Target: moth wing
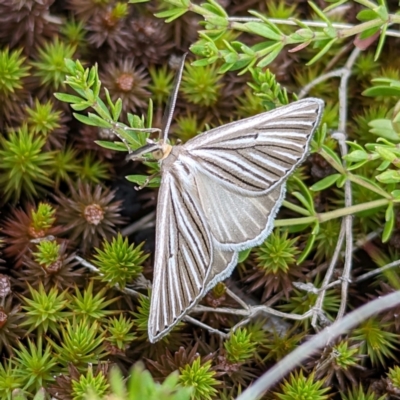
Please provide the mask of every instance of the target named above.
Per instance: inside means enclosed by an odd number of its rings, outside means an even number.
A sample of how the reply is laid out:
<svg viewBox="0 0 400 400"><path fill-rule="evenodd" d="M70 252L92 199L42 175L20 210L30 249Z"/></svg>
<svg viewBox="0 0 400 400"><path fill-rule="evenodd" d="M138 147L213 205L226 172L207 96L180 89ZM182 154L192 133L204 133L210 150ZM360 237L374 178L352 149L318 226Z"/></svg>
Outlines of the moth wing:
<svg viewBox="0 0 400 400"><path fill-rule="evenodd" d="M319 122L323 107L323 103L321 99L307 98L273 110L219 127L203 133L192 139L183 146L186 152L182 160L196 170L210 177L232 191L251 196L264 194L279 186L304 159L307 155L312 136Z"/></svg>
<svg viewBox="0 0 400 400"><path fill-rule="evenodd" d="M284 198L285 192L285 183L282 183L267 193L259 196L247 196L230 190L205 174L199 173L195 177L197 184L198 190L201 195L200 198L203 210L207 210L206 217L210 232L214 241L219 249L239 251L261 244L270 233L273 228L273 222Z"/></svg>
<svg viewBox="0 0 400 400"><path fill-rule="evenodd" d="M184 178L179 170L180 165L176 165L176 167L164 173L160 187L157 211L157 225L154 276L152 291L148 330L149 338L151 342L157 341L169 332L199 300L209 288L209 283L222 271L228 267L232 269L235 265L237 253L218 250L214 253L213 244L202 208L195 187L183 185Z"/></svg>

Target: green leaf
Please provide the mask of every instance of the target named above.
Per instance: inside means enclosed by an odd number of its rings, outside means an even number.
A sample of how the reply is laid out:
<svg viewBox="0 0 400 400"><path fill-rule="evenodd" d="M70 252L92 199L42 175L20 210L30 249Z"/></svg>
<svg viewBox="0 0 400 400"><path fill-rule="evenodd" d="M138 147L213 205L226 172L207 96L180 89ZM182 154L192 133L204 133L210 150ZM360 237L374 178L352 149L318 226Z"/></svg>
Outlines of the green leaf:
<svg viewBox="0 0 400 400"><path fill-rule="evenodd" d="M369 159L369 154L363 150L355 150L345 156L344 158L346 161L355 162L367 160Z"/></svg>
<svg viewBox="0 0 400 400"><path fill-rule="evenodd" d="M250 30L250 32L275 41L281 41L282 39L282 35L280 35L275 32L264 24L259 22L249 22L244 25Z"/></svg>
<svg viewBox="0 0 400 400"><path fill-rule="evenodd" d="M146 181L148 178L148 176L140 175L129 175L125 177L128 181L135 183L140 186L144 185ZM152 178L148 184L147 187L159 187L161 182L161 177L157 176L157 177Z"/></svg>
<svg viewBox="0 0 400 400"><path fill-rule="evenodd" d="M374 28L367 29L359 34L359 39L363 40L371 37L377 33L378 31L379 33L380 27L378 26L376 27L372 27Z"/></svg>
<svg viewBox="0 0 400 400"><path fill-rule="evenodd" d="M376 170L380 172L383 171L385 171L391 164L391 162L386 160L384 161L378 166Z"/></svg>
<svg viewBox="0 0 400 400"><path fill-rule="evenodd" d="M316 234L312 234L308 235L308 237L307 242L305 246L305 247L299 256L297 260L297 264L300 264L306 259L313 248L314 243L316 238ZM319 225L317 222L316 225Z"/></svg>
<svg viewBox="0 0 400 400"><path fill-rule="evenodd" d="M122 106L123 104L121 98L118 98L115 104L115 106L112 112L113 121L118 121L121 113L122 111Z"/></svg>
<svg viewBox="0 0 400 400"><path fill-rule="evenodd" d="M398 142L400 141L400 137L398 133L393 129L393 125L391 120L389 119L377 119L372 121L367 124L371 127L370 132L374 134L379 136L380 138L384 138L389 140L391 141Z"/></svg>
<svg viewBox="0 0 400 400"><path fill-rule="evenodd" d="M325 122L316 132L314 135L313 140L314 141L316 142L317 147L316 151L322 146L325 140L327 131L327 125Z"/></svg>
<svg viewBox="0 0 400 400"><path fill-rule="evenodd" d="M323 151L319 154L323 157L331 164L331 160L329 159L330 158L340 166L342 165L342 163L338 155L331 149L327 146L326 145L322 145L321 148ZM326 154L323 153L325 152ZM329 158L328 157L326 156L329 156Z"/></svg>
<svg viewBox="0 0 400 400"><path fill-rule="evenodd" d="M385 24L382 29L380 35L378 45L375 53L374 60L375 62L378 59L381 53L386 37L386 33L388 26L388 24Z"/></svg>
<svg viewBox="0 0 400 400"><path fill-rule="evenodd" d="M309 66L316 62L318 60L325 54L328 52L331 47L336 41L338 38L335 37L326 43L326 45L305 65Z"/></svg>
<svg viewBox="0 0 400 400"><path fill-rule="evenodd" d="M96 112L104 119L108 120L112 120L112 117L107 107L101 98L97 97L96 99L96 103L97 105L95 108Z"/></svg>
<svg viewBox="0 0 400 400"><path fill-rule="evenodd" d="M67 69L71 75L75 75L76 73L77 66L76 62L70 59L66 58L65 60L64 58L64 62Z"/></svg>
<svg viewBox="0 0 400 400"><path fill-rule="evenodd" d="M369 161L371 161L367 159L367 160L360 161L350 165L345 168L349 171L351 171L357 169L364 165Z"/></svg>
<svg viewBox="0 0 400 400"><path fill-rule="evenodd" d="M146 122L146 126L147 128L151 128L153 124L153 112L154 108L152 99L150 97L147 109Z"/></svg>
<svg viewBox="0 0 400 400"><path fill-rule="evenodd" d="M92 106L92 105L93 104L88 101L82 101L81 103L77 104L70 104L70 106L73 110L78 111L83 111Z"/></svg>
<svg viewBox="0 0 400 400"><path fill-rule="evenodd" d="M389 16L388 14L388 10L385 4L383 3L378 7L374 9L378 15L378 16L382 21L386 21L387 20Z"/></svg>
<svg viewBox="0 0 400 400"><path fill-rule="evenodd" d="M97 126L97 125L93 120L88 117L81 114L75 113L73 113L73 115L76 119L84 124L91 126Z"/></svg>
<svg viewBox="0 0 400 400"><path fill-rule="evenodd" d="M239 252L238 259L238 263L241 263L245 261L248 257L251 251L251 248L244 250Z"/></svg>
<svg viewBox="0 0 400 400"><path fill-rule="evenodd" d="M318 16L330 26L332 26L331 22L330 21L326 15L325 15L323 11L319 9L317 5L311 1L308 1L308 3L310 6Z"/></svg>
<svg viewBox="0 0 400 400"><path fill-rule="evenodd" d="M314 213L314 211L313 204L310 203L304 195L299 192L292 192L292 195L300 201L300 202L310 213L312 216Z"/></svg>
<svg viewBox="0 0 400 400"><path fill-rule="evenodd" d="M336 183L338 188L342 188L347 180L347 179L346 175L341 175L339 179L338 179Z"/></svg>
<svg viewBox="0 0 400 400"><path fill-rule="evenodd" d="M185 14L188 10L189 9L183 8L177 8L169 10L168 10L157 13L154 14L155 17L160 18L164 18L166 23L169 23L180 17Z"/></svg>
<svg viewBox="0 0 400 400"><path fill-rule="evenodd" d="M321 191L328 188L334 184L335 184L337 180L341 177L341 174L334 174L324 178L310 187L310 190L315 191Z"/></svg>
<svg viewBox="0 0 400 400"><path fill-rule="evenodd" d="M304 183L304 182L295 176L292 176L291 179L295 181L299 187L303 196L304 196L309 206L305 208L310 212L311 216L315 214L314 204L314 201L311 193L309 189Z"/></svg>
<svg viewBox="0 0 400 400"><path fill-rule="evenodd" d="M63 102L70 103L74 103L79 104L84 101L83 99L77 96L63 93L54 93L54 96L59 100Z"/></svg>
<svg viewBox="0 0 400 400"><path fill-rule="evenodd" d="M88 118L94 122L92 123L96 123L97 124L96 126L107 129L111 129L113 126L111 123L102 118L97 115L92 113L88 113Z"/></svg>
<svg viewBox="0 0 400 400"><path fill-rule="evenodd" d="M104 148L117 151L122 151L126 152L127 150L126 146L123 143L119 142L101 141L95 141L95 143Z"/></svg>
<svg viewBox="0 0 400 400"><path fill-rule="evenodd" d="M339 0L335 2L331 5L325 8L324 8L323 12L326 13L333 9L337 8L338 7L343 4L344 4L348 2L348 0ZM330 2L329 0L328 2Z"/></svg>
<svg viewBox="0 0 400 400"><path fill-rule="evenodd" d="M358 20L363 22L372 20L378 18L379 18L378 14L374 11L370 9L364 9L359 12L356 17Z"/></svg>
<svg viewBox="0 0 400 400"><path fill-rule="evenodd" d="M257 67L263 68L268 65L278 56L282 49L283 49L284 45L284 44L279 42L277 43L276 43L270 47L271 51L268 55L263 58L257 63Z"/></svg>
<svg viewBox="0 0 400 400"><path fill-rule="evenodd" d="M398 170L387 170L381 174L376 176L376 179L380 182L388 184L392 183L396 183L400 182L400 171Z"/></svg>
<svg viewBox="0 0 400 400"><path fill-rule="evenodd" d="M385 214L385 218L386 222L383 230L382 237L382 241L383 243L387 242L390 238L391 234L392 234L395 223L395 216L393 208L393 203L391 202L388 206Z"/></svg>
<svg viewBox="0 0 400 400"><path fill-rule="evenodd" d="M371 97L378 96L393 96L400 97L400 87L384 86L374 86L369 88L362 92L362 95Z"/></svg>

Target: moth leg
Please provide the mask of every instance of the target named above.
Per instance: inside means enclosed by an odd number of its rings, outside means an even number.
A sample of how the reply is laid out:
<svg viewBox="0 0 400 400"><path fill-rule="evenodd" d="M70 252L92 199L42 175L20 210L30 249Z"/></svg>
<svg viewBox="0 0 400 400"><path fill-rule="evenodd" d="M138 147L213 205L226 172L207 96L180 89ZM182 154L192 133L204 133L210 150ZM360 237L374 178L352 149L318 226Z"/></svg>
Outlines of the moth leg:
<svg viewBox="0 0 400 400"><path fill-rule="evenodd" d="M137 191L141 190L146 187L147 187L151 180L160 174L161 173L157 172L146 178L145 182L141 185L140 186L136 186L134 187Z"/></svg>

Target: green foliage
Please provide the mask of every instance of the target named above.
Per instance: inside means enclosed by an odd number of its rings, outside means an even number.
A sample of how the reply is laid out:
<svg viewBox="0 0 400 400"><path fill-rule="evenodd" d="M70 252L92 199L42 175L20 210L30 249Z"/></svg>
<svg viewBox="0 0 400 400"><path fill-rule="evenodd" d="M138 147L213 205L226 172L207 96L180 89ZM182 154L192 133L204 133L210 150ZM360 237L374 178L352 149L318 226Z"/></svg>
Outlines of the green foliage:
<svg viewBox="0 0 400 400"><path fill-rule="evenodd" d="M24 386L24 379L22 371L20 371L20 366L17 366L9 360L9 361L4 362L4 365L0 363L0 397L5 400L14 400L13 395L13 391Z"/></svg>
<svg viewBox="0 0 400 400"><path fill-rule="evenodd" d="M269 70L255 67L250 69L252 80L248 84L253 91L253 94L258 97L261 101L263 106L268 109L272 109L278 106L285 105L289 103L288 96L286 89L281 87L281 86L277 81L275 75Z"/></svg>
<svg viewBox="0 0 400 400"><path fill-rule="evenodd" d="M29 75L29 66L24 65L25 61L25 57L21 56L22 49L11 51L7 48L0 51L0 95L3 100L8 99L18 90L23 88L23 78Z"/></svg>
<svg viewBox="0 0 400 400"><path fill-rule="evenodd" d="M110 344L114 346L120 350L124 350L128 347L130 343L136 339L136 334L132 332L134 322L120 314L118 319L115 317L109 320L106 329L107 336L107 340Z"/></svg>
<svg viewBox="0 0 400 400"><path fill-rule="evenodd" d="M31 215L31 221L32 227L36 232L45 231L52 227L55 221L55 215L56 211L53 206L47 203L40 202L38 206L36 211L32 208Z"/></svg>
<svg viewBox="0 0 400 400"><path fill-rule="evenodd" d="M82 170L81 160L78 160L77 151L71 147L65 147L59 151L55 152L53 160L54 176L55 185L57 188L60 186L61 182L72 183L73 177L77 175L78 171Z"/></svg>
<svg viewBox="0 0 400 400"><path fill-rule="evenodd" d="M19 374L24 384L24 389L30 392L36 391L47 384L54 381L54 376L57 369L56 367L57 363L56 359L52 353L52 348L48 343L43 350L42 336L39 336L36 343L28 339L28 347L21 343L20 344L19 349L15 349L16 356L11 362L18 368Z"/></svg>
<svg viewBox="0 0 400 400"><path fill-rule="evenodd" d="M111 285L117 285L121 288L123 288L129 283L133 282L141 273L143 269L143 263L148 258L148 254L146 254L142 251L143 243L136 246L133 243L129 244L128 239L121 236L119 233L116 238L113 238L111 242L104 241L102 250L96 249L97 253L93 261L94 265L98 267L101 274L101 280L110 284Z"/></svg>
<svg viewBox="0 0 400 400"><path fill-rule="evenodd" d="M101 183L105 180L108 180L110 177L110 172L111 168L105 161L96 160L96 155L89 153L84 154L83 158L77 166L77 170L76 170L78 178L85 182L97 184Z"/></svg>
<svg viewBox="0 0 400 400"><path fill-rule="evenodd" d="M358 348L354 346L350 348L348 341L342 341L334 346L332 350L336 356L335 360L335 364L341 369L346 371L351 367L358 365L358 360L357 353L359 352Z"/></svg>
<svg viewBox="0 0 400 400"><path fill-rule="evenodd" d="M187 365L180 369L180 374L179 381L183 387L193 387L192 399L199 400L212 400L217 393L215 386L219 386L219 382L214 378L215 372L211 370L211 361L207 361L202 365L200 357L197 357L191 365Z"/></svg>
<svg viewBox="0 0 400 400"><path fill-rule="evenodd" d="M33 133L28 131L28 127L25 125L15 131L11 131L7 138L3 136L0 139L0 169L1 173L0 180L0 185L4 195L3 202L11 199L15 202L20 198L22 194L29 199L36 197L41 193L45 192L44 186L50 186L54 183L50 176L49 169L53 163L52 158L54 153L42 151L45 144L45 139L40 137L35 137Z"/></svg>
<svg viewBox="0 0 400 400"><path fill-rule="evenodd" d="M126 171L122 166L124 154L109 163L110 151L95 152L88 143L98 131L109 139L96 142L108 150L131 152L146 144L146 139L156 136L162 108L171 90L173 74L165 59L155 62L147 53L187 48L191 37L199 37L190 49L197 56L185 70L171 137L187 140L223 119L251 116L295 100L296 94L323 98L326 104L322 122L312 141L310 158L288 179L287 194L274 233L248 258L249 249L239 255L244 267L232 279L248 272L238 290L250 289L253 300L298 316L314 309L321 282L334 251L343 217L354 215L351 239L349 232L330 282L339 278L350 250L354 250L347 311L360 304L361 300L382 294L374 285L357 286L354 281L361 267L369 269L374 262L379 266L398 258L399 236L398 212L400 172L400 78L392 39L386 40L400 21L399 12L382 0L331 0L323 11L320 2L311 2L297 9L292 1L232 3L223 6L217 1L165 0L131 8L125 2L93 1L70 1L62 23L60 40L52 32L55 19L45 2L33 2L26 19L22 18L13 33L8 24L16 12L7 13L3 30L10 33L10 46L17 48L28 24L39 47L0 51L0 98L2 102L3 136L0 140L0 189L3 201L32 200L56 191L57 218L53 206L41 203L30 219L4 208L3 217L14 219L4 231L6 271L13 271L12 291L0 308L0 342L16 361L0 367L0 397L13 398L31 399L41 384L61 398L85 398L100 399L109 391L114 399L182 400L210 398L233 399L264 371L299 346L307 334L316 334L310 329L310 319L294 322L282 321L282 332L271 332L269 324L262 322L232 331L222 350L219 337L191 324L182 333L162 340L154 346L148 343L147 334L150 301L148 297L131 298L127 293L144 292L141 274L150 279L142 244L136 246L116 233L115 226L122 222L120 204L107 187ZM383 368L395 359L399 338L396 309L360 325L350 338L325 348L317 365L314 358L282 384L280 393L267 395L281 399L326 399L329 392L343 391L350 382L354 390L345 399L376 399L375 395L358 387L360 359L376 368L375 376L384 376ZM124 114L129 108L142 110L145 105L140 93L132 89L127 96L101 87L98 70L105 72L109 83L119 78L110 66L124 63L137 71L129 75L139 88L147 82L145 67L150 66L152 99L146 116ZM179 367L182 376L172 375L160 384L138 365L126 379L114 370L108 383L105 372L96 374L88 364L119 362L130 365L144 358L153 376L160 380ZM200 320L223 332L242 321L242 313L231 314L218 312L197 313ZM331 287L326 292L319 323L335 319L341 294ZM204 304L231 308L231 294L221 282L203 300ZM159 164L146 162L144 167L133 165L128 180L142 184L146 178L142 172L159 172ZM55 269L48 268L63 255L68 242L70 268L53 280ZM69 107L62 108L50 98L55 87L65 92L56 94L57 100L68 103L78 121L67 126ZM384 273L384 291L398 287L398 270ZM398 366L394 366L380 382L392 388L398 384ZM367 48L347 72L348 52L355 47ZM231 9L244 16L249 5L256 20L232 19ZM345 182L351 181L352 206L345 207ZM330 135L344 127L348 145ZM193 356L196 352L213 354L213 363ZM169 27L151 17L153 12L168 22L182 17ZM30 80L22 50L32 59ZM348 73L353 74L348 81L342 80L338 97L338 77ZM96 277L89 282L83 271L86 265ZM94 188L73 183L77 179L98 185ZM382 230L382 244L370 239ZM392 57L377 61L384 48ZM293 289L293 283L300 280L309 286ZM12 265L15 254L22 254L19 266ZM80 370L68 377L65 372L72 370L70 362ZM76 51L86 62L71 61ZM91 131L79 128L79 122L96 128ZM37 240L47 235L57 236L55 241ZM160 178L154 178L148 187L160 186ZM140 193L140 202L146 201L150 193ZM59 231L67 239L60 248ZM92 256L98 272L86 261ZM153 124L153 100L158 110ZM356 10L357 22L347 20ZM44 391L37 393L36 399L44 400ZM20 347L14 345L17 337L22 337ZM49 340L44 347L37 340ZM340 156L347 146L348 156ZM345 82L347 99L343 104ZM383 277L370 279L374 284ZM125 289L117 296L114 290Z"/></svg>
<svg viewBox="0 0 400 400"><path fill-rule="evenodd" d="M47 268L58 260L60 251L60 246L57 242L53 241L41 241L37 246L37 251L33 253L35 261Z"/></svg>
<svg viewBox="0 0 400 400"><path fill-rule="evenodd" d="M115 311L107 310L106 309L109 305L115 302L119 298L114 298L106 301L105 295L109 288L104 287L94 295L93 290L94 281L92 279L89 284L82 293L76 286L75 291L75 295L68 295L68 307L71 311L71 312L77 320L83 319L87 322L92 321L100 321L110 315L115 313Z"/></svg>
<svg viewBox="0 0 400 400"><path fill-rule="evenodd" d="M64 81L68 71L65 65L65 59L72 58L76 50L75 46L60 41L56 36L53 42L45 43L43 47L39 49L37 61L32 62L32 65L35 69L34 73L40 80L43 86L53 90L58 90L64 87Z"/></svg>
<svg viewBox="0 0 400 400"><path fill-rule="evenodd" d="M220 83L221 77L217 72L216 68L212 66L194 67L190 65L186 65L182 78L181 90L188 101L199 106L211 106L215 105L219 97L220 91L222 87L222 83Z"/></svg>
<svg viewBox="0 0 400 400"><path fill-rule="evenodd" d="M302 399L319 400L324 400L331 397L326 393L330 391L330 388L323 387L324 385L323 381L321 380L314 381L314 374L312 374L307 377L304 376L302 370L299 372L297 371L291 374L288 380L285 380L280 389L280 393L275 393L276 398L282 400L298 400Z"/></svg>
<svg viewBox="0 0 400 400"><path fill-rule="evenodd" d="M394 388L399 389L400 389L400 367L397 365L396 364L393 368L389 368L389 371L387 372L387 376L389 379Z"/></svg>
<svg viewBox="0 0 400 400"><path fill-rule="evenodd" d="M27 326L29 332L30 332L36 329L40 335L49 331L58 337L59 328L59 324L65 321L67 317L71 316L71 313L64 311L67 305L68 301L66 296L66 292L59 293L56 288L51 288L47 294L41 282L38 291L31 287L29 287L30 295L31 299L24 297L22 298L24 303L22 307L25 312L26 319L20 326Z"/></svg>
<svg viewBox="0 0 400 400"><path fill-rule="evenodd" d="M79 318L79 321L75 320L72 322L68 320L60 329L61 332L60 345L50 338L49 341L52 345L53 349L57 354L57 361L66 369L70 362L79 370L83 372L89 363L96 365L107 355L104 345L104 339L105 333L100 331L99 324L95 321L88 323L88 320Z"/></svg>
<svg viewBox="0 0 400 400"><path fill-rule="evenodd" d="M335 219L320 225L318 232L315 239L315 259L318 263L324 260L329 259L332 257L335 250L337 241L339 236L341 225L340 221L337 219Z"/></svg>
<svg viewBox="0 0 400 400"><path fill-rule="evenodd" d="M352 339L360 341L360 353L368 355L372 365L376 366L380 365L385 366L389 358L396 360L396 356L394 351L398 348L400 338L398 334L393 333L389 331L390 324L384 324L377 318L371 318L361 324L359 328L355 329L352 335Z"/></svg>
<svg viewBox="0 0 400 400"><path fill-rule="evenodd" d="M177 126L175 127L174 132L178 138L185 142L200 133L204 130L204 124L199 122L197 116L191 113L186 114L188 115L180 115L176 118L175 122Z"/></svg>
<svg viewBox="0 0 400 400"><path fill-rule="evenodd" d="M344 400L383 400L387 397L382 396L378 397L373 391L370 387L366 392L360 384L359 386L354 388L350 391L345 394L341 394L341 399Z"/></svg>
<svg viewBox="0 0 400 400"><path fill-rule="evenodd" d="M72 380L72 391L74 400L83 400L87 399L88 394L99 396L104 396L108 391L110 385L107 381L106 376L101 372L95 375L93 373L93 367L90 365L85 374L80 375L79 380Z"/></svg>
<svg viewBox="0 0 400 400"><path fill-rule="evenodd" d="M110 377L110 383L112 398L116 400L129 400L133 399L148 400L160 399L167 400L191 400L192 388L188 387L187 388L179 386L179 378L178 373L174 373L167 377L162 384L156 383L149 372L143 369L142 365L139 363L134 366L129 375L129 378L126 383L124 378L118 369L114 368L111 372ZM87 397L87 400L102 400L99 396L92 394Z"/></svg>
<svg viewBox="0 0 400 400"><path fill-rule="evenodd" d="M278 361L287 355L297 347L301 342L304 338L304 332L295 333L294 329L290 329L283 333L273 330L268 336L266 341L263 345L267 351L267 356L266 354L265 360L270 360Z"/></svg>
<svg viewBox="0 0 400 400"><path fill-rule="evenodd" d="M68 19L61 27L60 30L63 35L66 39L66 42L71 45L77 49L82 51L86 50L87 44L85 38L85 30L83 21L77 21Z"/></svg>
<svg viewBox="0 0 400 400"><path fill-rule="evenodd" d="M34 105L35 106L26 108L27 117L26 122L29 128L30 132L41 135L45 138L53 131L61 126L60 120L62 115L61 111L54 109L54 103L50 100L44 103L39 102L36 98Z"/></svg>
<svg viewBox="0 0 400 400"><path fill-rule="evenodd" d="M140 296L138 300L139 304L137 308L137 312L133 313L135 320L135 325L140 339L147 339L149 312L150 314L150 298L146 296Z"/></svg>
<svg viewBox="0 0 400 400"><path fill-rule="evenodd" d="M34 395L33 399L32 396L27 396L23 390L17 389L12 393L12 400L28 400L29 397L29 399L38 400L47 400L46 392L44 388L42 388Z"/></svg>
<svg viewBox="0 0 400 400"><path fill-rule="evenodd" d="M356 27L342 28L336 27L326 12L321 11L315 3L309 2L310 6L320 20L325 22L326 26L314 28L295 19L296 25L290 32L285 29L285 33L273 22L265 16L255 11L249 11L252 15L259 18L261 22L228 22L228 16L222 7L213 0L209 0L201 5L197 5L187 0L164 0L172 6L167 10L155 15L160 18L166 18L166 22L170 22L184 14L189 10L201 15L207 22L207 30L201 35L201 39L192 46L193 51L209 64L224 61L220 71L235 70L241 69L243 72L254 65L265 67L273 61L285 46L294 45L291 51L297 53L313 43L318 53L307 63L310 65L318 61L341 39L361 33L360 38L365 39L380 31L380 38L375 55L375 60L379 57L386 37L386 30L390 21L399 21L398 15L390 13L385 3L381 2L379 6L371 1L362 2L365 8L359 12L358 19L363 22ZM230 43L225 42L223 46L218 47L215 38L228 30L249 33L260 37L262 41L250 47L239 41ZM281 13L285 16L290 10L285 10L283 5L280 10L276 7L269 7L271 13Z"/></svg>
<svg viewBox="0 0 400 400"><path fill-rule="evenodd" d="M263 269L267 273L277 274L279 272L287 273L291 265L296 262L296 257L299 253L298 249L295 245L297 238L291 239L288 238L288 232L286 231L275 230L266 240L266 241L255 250L256 259L258 267Z"/></svg>
<svg viewBox="0 0 400 400"><path fill-rule="evenodd" d="M171 94L174 76L173 72L171 71L165 65L160 68L150 67L149 69L149 73L152 79L152 83L149 87L156 105L160 106L163 104L165 104Z"/></svg>
<svg viewBox="0 0 400 400"><path fill-rule="evenodd" d="M228 361L235 363L242 363L250 360L255 353L258 343L252 338L252 334L248 332L247 328L239 328L231 334L228 340L224 343L224 347L226 351Z"/></svg>

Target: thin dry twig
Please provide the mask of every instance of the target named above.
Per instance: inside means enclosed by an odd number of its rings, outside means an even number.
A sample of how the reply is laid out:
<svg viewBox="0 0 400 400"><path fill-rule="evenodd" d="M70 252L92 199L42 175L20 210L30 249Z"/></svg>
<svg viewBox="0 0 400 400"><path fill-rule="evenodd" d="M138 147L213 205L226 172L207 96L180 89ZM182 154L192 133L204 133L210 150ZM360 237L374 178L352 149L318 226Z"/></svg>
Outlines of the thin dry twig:
<svg viewBox="0 0 400 400"><path fill-rule="evenodd" d="M229 17L228 20L230 22L237 22L241 23L252 22L264 22L260 18L252 17ZM268 21L275 24L279 25L300 26L295 20L291 19L280 19L268 18ZM301 23L310 27L323 28L328 28L328 23L321 21L300 20ZM350 29L355 27L355 25L351 24L340 23L332 22L331 26L336 29ZM395 30L386 30L385 35L400 38L400 32Z"/></svg>
<svg viewBox="0 0 400 400"><path fill-rule="evenodd" d="M345 262L341 280L342 286L341 304L337 315L337 319L343 316L346 308L348 287L349 283L351 270L353 249L352 216L348 215L343 218L341 229L337 245L331 262L324 278L323 285L323 289L318 296L315 307L316 310L321 310L326 291L332 276L342 246L343 238L345 238ZM347 154L346 134L347 114L347 96L348 82L351 75L354 64L360 52L359 48L355 48L350 55L344 67L338 69L325 74L314 80L304 87L300 93L299 98L303 97L316 85L324 81L333 77L340 77L339 92L339 121L338 125L339 131L331 136L338 140L340 150L342 158ZM346 180L345 187L345 207L352 207L352 192L350 180ZM318 314L314 314L312 321L313 328L317 326ZM345 168L345 161L342 162Z"/></svg>
<svg viewBox="0 0 400 400"><path fill-rule="evenodd" d="M337 136L344 167L346 167L346 162L344 159L348 152L348 147L346 141L347 137L346 133L347 115L348 82L351 74L353 66L357 58L361 51L356 47L351 54L345 65L343 74L341 78L339 89L339 135L335 135ZM336 319L342 318L345 313L347 304L348 290L352 265L353 241L352 223L353 219L352 215L344 216L345 232L345 258L342 276L342 287L341 304ZM345 207L352 207L352 192L351 181L347 178L345 185Z"/></svg>
<svg viewBox="0 0 400 400"><path fill-rule="evenodd" d="M235 400L254 400L260 398L263 394L292 370L294 365L299 365L307 359L319 349L329 344L332 340L345 333L373 315L385 310L396 306L400 304L400 290L378 298L366 304L345 316L323 330L302 345L298 347L258 379Z"/></svg>
<svg viewBox="0 0 400 400"><path fill-rule="evenodd" d="M154 227L155 225L155 215L156 215L155 211L153 211L136 221L130 225L126 226L125 228L121 230L121 235L124 236L128 236L140 230L150 227Z"/></svg>

